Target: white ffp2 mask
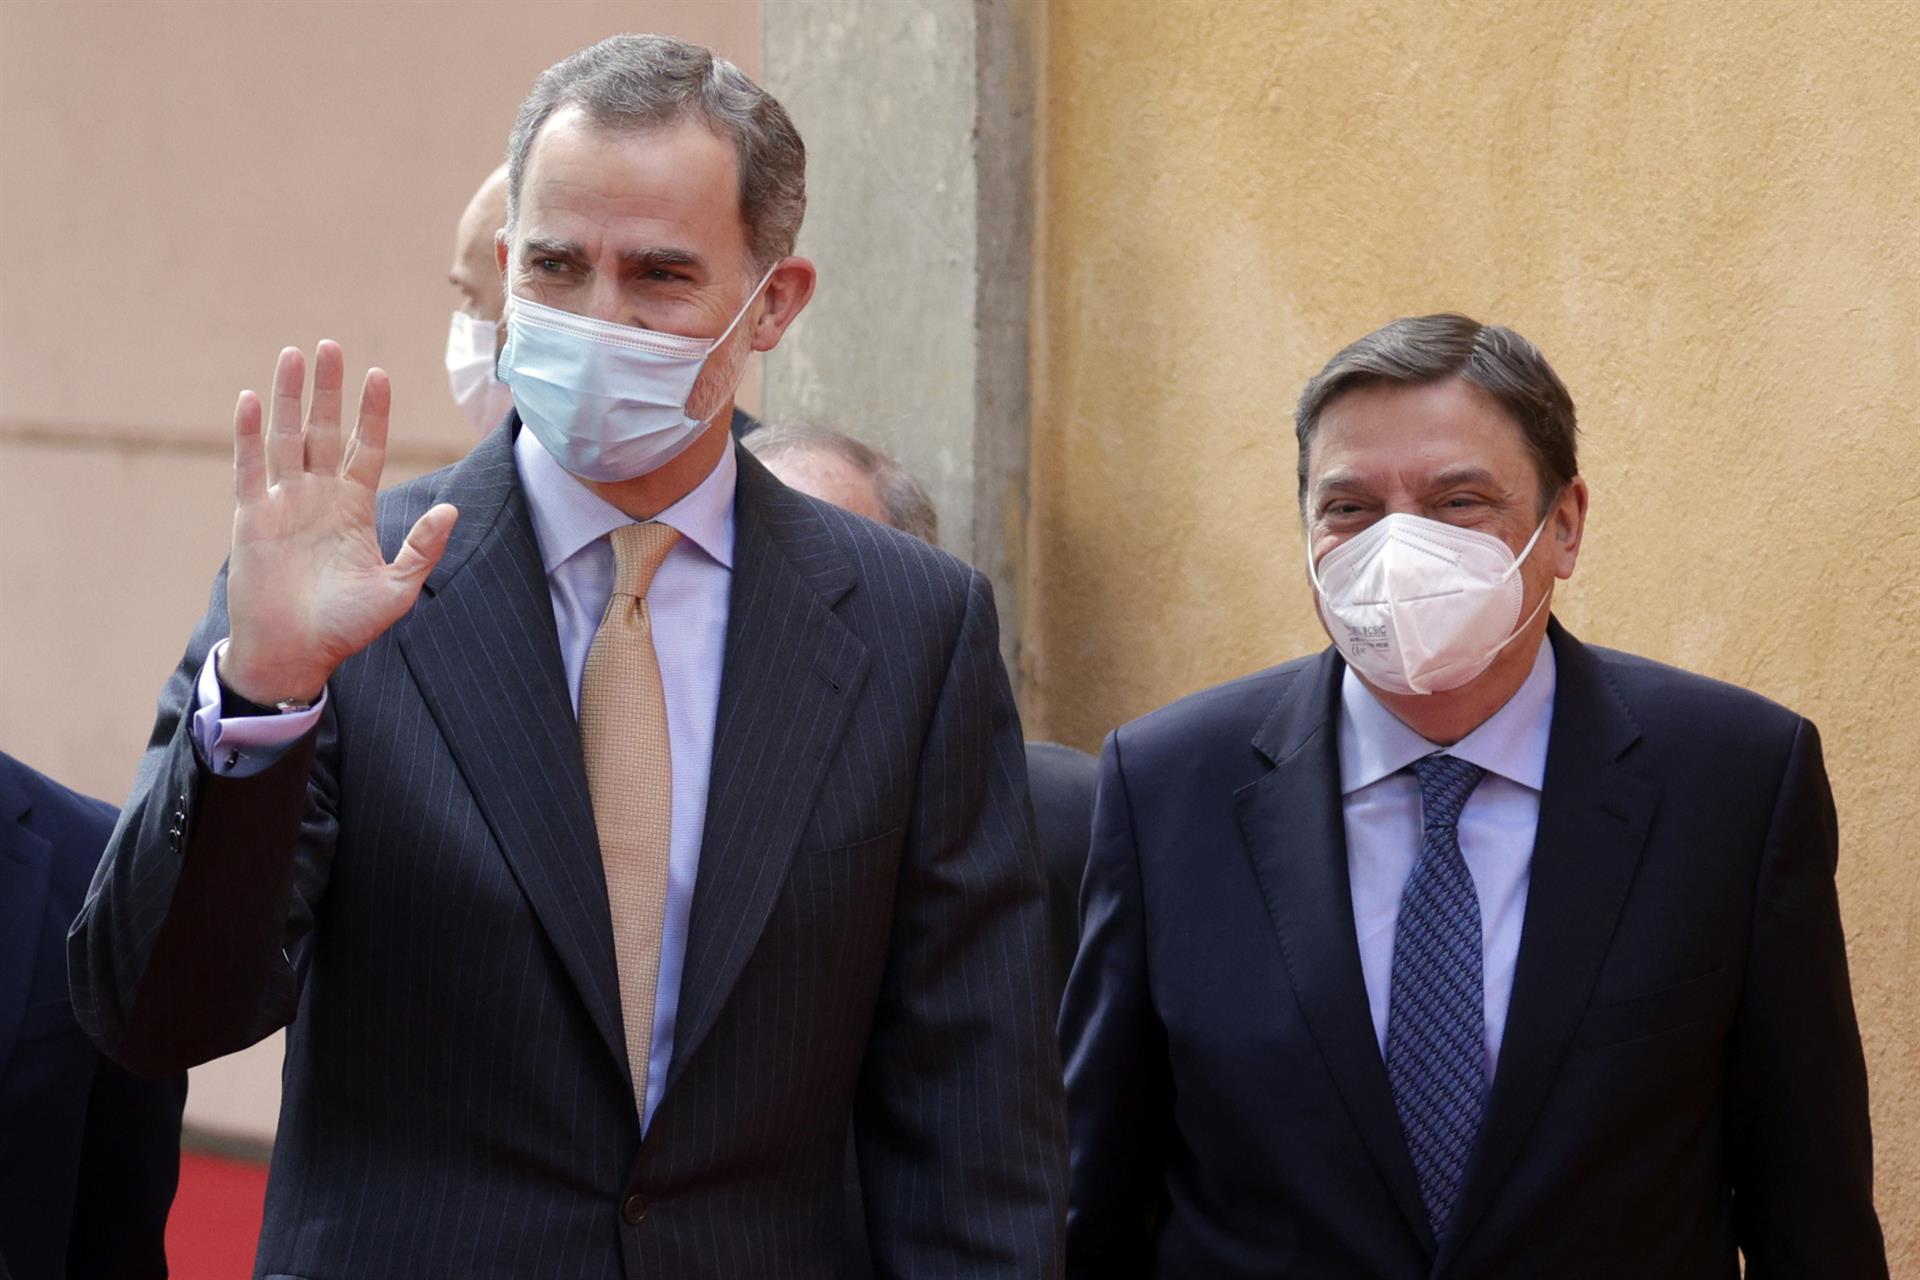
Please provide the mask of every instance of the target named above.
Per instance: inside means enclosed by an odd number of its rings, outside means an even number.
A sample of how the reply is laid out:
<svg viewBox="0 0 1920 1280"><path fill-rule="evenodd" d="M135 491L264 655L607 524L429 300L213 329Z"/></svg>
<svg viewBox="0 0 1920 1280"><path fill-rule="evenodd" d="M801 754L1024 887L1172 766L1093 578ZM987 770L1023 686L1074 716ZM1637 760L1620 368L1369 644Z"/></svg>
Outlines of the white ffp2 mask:
<svg viewBox="0 0 1920 1280"><path fill-rule="evenodd" d="M1393 512L1328 552L1314 565L1309 549L1309 568L1322 617L1338 649L1356 672L1378 687L1396 693L1429 694L1457 689L1481 674L1551 598L1548 590L1525 620L1519 618L1525 590L1518 571L1545 529L1545 518L1517 557L1501 538L1409 514Z"/></svg>
<svg viewBox="0 0 1920 1280"><path fill-rule="evenodd" d="M554 459L573 474L596 482L618 482L651 472L671 461L697 438L708 422L688 415L687 402L709 356L727 340L773 273L769 268L719 338L692 338L593 319L511 295L507 307L508 338L499 360L500 374L510 387L522 421Z"/></svg>
<svg viewBox="0 0 1920 1280"><path fill-rule="evenodd" d="M495 375L498 323L455 310L450 324L445 361L452 397L478 433L485 434L498 425L513 403L510 389Z"/></svg>

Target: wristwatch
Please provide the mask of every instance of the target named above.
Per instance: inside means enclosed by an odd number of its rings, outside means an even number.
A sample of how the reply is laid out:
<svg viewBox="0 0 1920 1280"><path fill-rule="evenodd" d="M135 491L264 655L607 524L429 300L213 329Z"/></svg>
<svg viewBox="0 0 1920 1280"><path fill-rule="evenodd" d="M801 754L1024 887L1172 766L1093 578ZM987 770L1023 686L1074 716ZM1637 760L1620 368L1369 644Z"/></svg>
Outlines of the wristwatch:
<svg viewBox="0 0 1920 1280"><path fill-rule="evenodd" d="M265 716L296 713L310 710L314 704L312 700L298 699L283 699L270 704L259 703L245 697L234 690L223 679L219 679L221 715L230 717Z"/></svg>

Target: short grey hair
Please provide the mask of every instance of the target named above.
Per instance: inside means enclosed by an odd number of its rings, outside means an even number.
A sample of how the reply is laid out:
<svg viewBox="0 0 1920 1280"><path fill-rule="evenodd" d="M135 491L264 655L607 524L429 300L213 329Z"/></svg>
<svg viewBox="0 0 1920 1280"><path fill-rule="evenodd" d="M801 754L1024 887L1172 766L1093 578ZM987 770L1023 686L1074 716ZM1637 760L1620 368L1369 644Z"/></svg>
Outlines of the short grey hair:
<svg viewBox="0 0 1920 1280"><path fill-rule="evenodd" d="M743 438L741 444L763 461L790 455L810 456L823 454L841 459L871 481L887 524L933 545L938 545L938 517L929 493L915 477L886 453L832 428L808 422L764 424Z"/></svg>
<svg viewBox="0 0 1920 1280"><path fill-rule="evenodd" d="M1328 404L1344 392L1381 384L1414 385L1456 376L1490 394L1513 419L1534 459L1539 482L1538 504L1542 512L1577 471L1577 426L1574 404L1565 386L1533 343L1510 328L1482 324L1456 312L1398 319L1346 346L1304 387L1296 412L1299 500L1305 513L1310 447L1318 421Z"/></svg>
<svg viewBox="0 0 1920 1280"><path fill-rule="evenodd" d="M739 176L739 209L755 270L764 270L792 252L805 212L805 147L783 107L734 65L696 44L660 35L617 35L580 50L543 72L521 107L509 141L507 227L515 227L528 157L539 130L558 109L577 105L595 125L609 129L648 129L693 119L735 146Z"/></svg>

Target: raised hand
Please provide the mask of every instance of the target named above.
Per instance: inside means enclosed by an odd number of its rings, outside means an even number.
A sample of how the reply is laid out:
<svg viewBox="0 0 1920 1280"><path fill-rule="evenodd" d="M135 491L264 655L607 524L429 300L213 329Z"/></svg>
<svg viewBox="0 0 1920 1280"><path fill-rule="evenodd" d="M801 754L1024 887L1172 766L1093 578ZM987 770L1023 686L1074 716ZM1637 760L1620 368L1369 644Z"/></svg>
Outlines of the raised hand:
<svg viewBox="0 0 1920 1280"><path fill-rule="evenodd" d="M251 390L241 392L235 411L236 509L228 574L229 647L221 665L222 679L236 692L251 701L314 700L339 664L371 643L407 611L444 550L458 513L450 504L439 504L420 516L393 563L384 560L374 527L376 493L385 458L390 396L387 374L376 368L366 374L354 436L344 446L340 429L343 359L338 344L322 340L315 349L313 399L301 428L304 358L299 348L282 349L276 366L270 420L263 436L261 399Z"/></svg>

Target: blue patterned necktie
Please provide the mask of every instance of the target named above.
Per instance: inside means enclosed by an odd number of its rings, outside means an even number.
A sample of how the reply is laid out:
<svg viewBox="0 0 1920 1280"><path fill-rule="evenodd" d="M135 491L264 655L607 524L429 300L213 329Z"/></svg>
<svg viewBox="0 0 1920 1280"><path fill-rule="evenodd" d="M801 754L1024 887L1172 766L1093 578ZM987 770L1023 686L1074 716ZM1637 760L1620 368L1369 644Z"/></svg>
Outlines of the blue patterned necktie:
<svg viewBox="0 0 1920 1280"><path fill-rule="evenodd" d="M1397 922L1391 971L1386 1057L1389 1082L1434 1234L1443 1239L1480 1126L1485 1099L1484 1024L1481 917L1475 887L1460 850L1457 825L1465 803L1486 772L1476 765L1441 753L1413 763L1422 794L1423 838L1419 856L1404 891Z"/></svg>

